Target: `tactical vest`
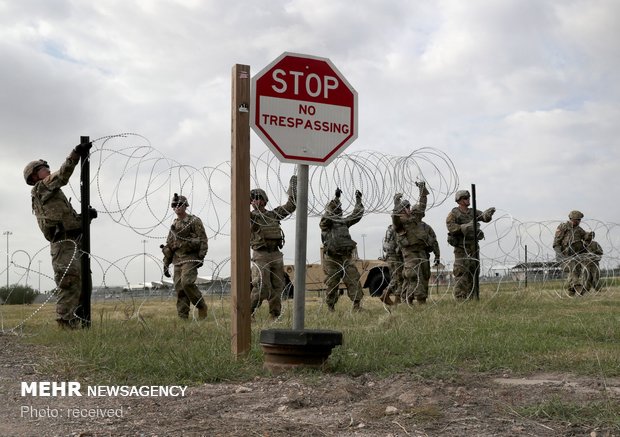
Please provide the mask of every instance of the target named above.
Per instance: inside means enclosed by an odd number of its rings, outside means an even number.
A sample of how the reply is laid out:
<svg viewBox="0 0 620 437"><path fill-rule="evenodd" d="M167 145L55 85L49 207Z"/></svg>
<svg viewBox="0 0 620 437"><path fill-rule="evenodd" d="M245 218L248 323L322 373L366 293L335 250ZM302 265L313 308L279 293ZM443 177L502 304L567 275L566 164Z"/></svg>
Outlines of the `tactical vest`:
<svg viewBox="0 0 620 437"><path fill-rule="evenodd" d="M282 248L284 244L284 236L278 219L271 214L261 213L257 211L252 211L251 216L252 222L258 226L254 230L251 235L251 239L250 244L253 249L259 249L265 247L270 249L275 248Z"/></svg>
<svg viewBox="0 0 620 437"><path fill-rule="evenodd" d="M66 197L60 189L54 190L48 190L42 182L38 182L33 188L31 192L32 209L37 219L38 225L46 239L51 242L60 234L81 229L81 218L75 211ZM65 238L61 234L61 238Z"/></svg>
<svg viewBox="0 0 620 437"><path fill-rule="evenodd" d="M358 245L352 239L350 235L348 226L343 223L334 222L331 228L322 234L324 247L329 255L347 255Z"/></svg>
<svg viewBox="0 0 620 437"><path fill-rule="evenodd" d="M565 222L561 228L562 235L560 241L561 249L564 255L571 256L585 252L585 247L584 243L585 235L585 231L579 226L573 227L566 223Z"/></svg>

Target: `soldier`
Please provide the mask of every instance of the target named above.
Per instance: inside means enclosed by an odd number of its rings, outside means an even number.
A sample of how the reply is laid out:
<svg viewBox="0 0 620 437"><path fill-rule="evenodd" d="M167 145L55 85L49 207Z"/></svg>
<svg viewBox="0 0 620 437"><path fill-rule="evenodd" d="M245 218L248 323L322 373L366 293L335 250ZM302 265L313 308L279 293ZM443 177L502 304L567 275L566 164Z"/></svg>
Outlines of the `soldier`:
<svg viewBox="0 0 620 437"><path fill-rule="evenodd" d="M283 254L280 250L284 246L285 238L279 222L293 213L296 208L297 177L293 175L290 180L288 191L288 199L285 204L277 207L270 211L265 208L269 198L263 189L251 189L250 198L252 207L251 216L251 230L250 243L252 250L252 277L251 310L253 314L265 299L268 301L270 318L277 319L281 313L281 298L285 285Z"/></svg>
<svg viewBox="0 0 620 437"><path fill-rule="evenodd" d="M33 161L27 164L24 170L24 177L27 184L33 187L31 191L32 209L43 235L50 243L50 249L54 274L57 290L56 319L59 327L73 329L79 327L80 321L76 313L79 303L82 283L79 245L82 233L81 224L81 217L73 208L61 188L67 184L82 154L86 155L93 145L89 143L77 145L67 158L58 171L51 173L48 163L43 160ZM89 219L97 218L95 209L89 209Z"/></svg>
<svg viewBox="0 0 620 437"><path fill-rule="evenodd" d="M429 293L429 285L431 274L430 253L434 254L433 266L438 266L440 262L440 250L436 234L430 225L429 225L423 221L425 214L424 210L418 207L413 209L413 214L419 222L418 226L415 232L423 243L425 258L422 262L420 271L421 275L421 279L420 284L421 288L418 293L421 299L415 298L420 303L425 303Z"/></svg>
<svg viewBox="0 0 620 437"><path fill-rule="evenodd" d="M321 236L323 247L322 265L325 276L325 283L326 291L325 302L329 311L334 312L339 296L338 286L341 280L346 284L348 296L353 303L353 311L361 311L360 303L363 297L363 293L360 282L360 274L353 261L353 252L357 245L349 233L349 227L359 222L363 216L364 208L362 201L362 194L358 189L355 193L356 203L352 213L344 218L340 199L342 191L337 187L334 198L328 204L319 224L321 231Z"/></svg>
<svg viewBox="0 0 620 437"><path fill-rule="evenodd" d="M202 266L208 250L208 239L201 218L187 213L188 202L186 197L175 193L172 200L171 205L177 217L171 226L167 239L166 244L162 249L164 256L164 275L170 278L169 265L174 264L174 274L173 278L175 291L177 295L176 307L178 316L182 319L189 319L190 303L198 309L198 319L207 319L207 306L201 292L195 284L199 268Z"/></svg>
<svg viewBox="0 0 620 437"><path fill-rule="evenodd" d="M419 189L419 202L412 210L409 201L405 200L401 202L402 194L396 194L395 199L395 204L400 203L399 207L395 208L392 215L392 219L397 236L397 242L403 254L403 283L401 293L401 300L411 304L414 299L421 304L425 304L428 294L428 281L430 277L430 265L427 274L424 266L428 262L426 228L420 226L427 202L428 191L424 182L416 183Z"/></svg>
<svg viewBox="0 0 620 437"><path fill-rule="evenodd" d="M453 208L447 217L446 222L448 233L448 243L453 246L455 259L453 272L455 279L454 295L457 300L466 300L472 297L475 278L480 274L479 261L475 252L476 246L476 240L484 239L484 234L479 228L474 231L473 218L473 211L470 207L470 193L466 190L460 190L456 192L455 197L458 207ZM492 207L484 211L476 210L477 220L487 223L491 221L496 208Z"/></svg>
<svg viewBox="0 0 620 437"><path fill-rule="evenodd" d="M586 232L580 225L581 221L584 216L580 211L574 210L569 213L569 221L562 223L557 227L554 238L553 246L557 260L563 262L564 266L564 270L568 273L568 278L567 287L569 295L573 296L577 293L581 295L585 290L581 281L582 265L581 255L585 252L585 241Z"/></svg>
<svg viewBox="0 0 620 437"><path fill-rule="evenodd" d="M387 228L383 243L384 258L388 266L390 274L390 282L381 295L380 300L388 305L398 304L401 298L403 279L402 273L403 271L403 257L402 252L397 243L396 238L396 233L394 229L394 225L390 224ZM394 301L392 302L389 295L394 295ZM409 205L406 206L408 209Z"/></svg>
<svg viewBox="0 0 620 437"><path fill-rule="evenodd" d="M593 290L600 291L602 287L600 279L600 270L599 263L602 258L603 250L599 243L594 241L595 231L587 232L586 233L584 241L585 245L584 264L583 270L585 275L584 284L584 290L587 291Z"/></svg>

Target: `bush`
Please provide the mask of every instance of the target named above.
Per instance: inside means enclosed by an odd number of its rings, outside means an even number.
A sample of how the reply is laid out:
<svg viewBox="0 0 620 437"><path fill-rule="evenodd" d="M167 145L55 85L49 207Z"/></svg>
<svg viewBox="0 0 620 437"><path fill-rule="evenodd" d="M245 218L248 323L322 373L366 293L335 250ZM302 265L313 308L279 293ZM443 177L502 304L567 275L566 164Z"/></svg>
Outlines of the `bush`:
<svg viewBox="0 0 620 437"><path fill-rule="evenodd" d="M16 285L11 285L8 289L5 287L0 287L0 300L3 302L1 303L7 305L28 304L32 304L37 296L39 295L39 292L28 286Z"/></svg>

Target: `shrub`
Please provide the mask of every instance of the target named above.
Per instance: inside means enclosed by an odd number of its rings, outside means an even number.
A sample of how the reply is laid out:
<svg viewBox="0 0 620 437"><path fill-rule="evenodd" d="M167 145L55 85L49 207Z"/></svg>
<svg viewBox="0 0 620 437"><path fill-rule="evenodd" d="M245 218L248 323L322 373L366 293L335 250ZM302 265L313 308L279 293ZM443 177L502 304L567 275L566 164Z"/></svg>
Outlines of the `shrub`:
<svg viewBox="0 0 620 437"><path fill-rule="evenodd" d="M0 300L3 302L1 303L7 305L28 304L32 304L39 293L39 292L35 290L29 286L17 285L11 285L8 289L5 287L0 287Z"/></svg>

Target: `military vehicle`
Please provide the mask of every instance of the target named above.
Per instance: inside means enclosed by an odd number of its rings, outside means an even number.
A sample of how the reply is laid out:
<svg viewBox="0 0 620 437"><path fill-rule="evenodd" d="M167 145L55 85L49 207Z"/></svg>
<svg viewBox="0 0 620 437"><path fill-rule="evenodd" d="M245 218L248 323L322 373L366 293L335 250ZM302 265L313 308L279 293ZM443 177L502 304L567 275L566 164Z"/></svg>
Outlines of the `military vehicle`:
<svg viewBox="0 0 620 437"><path fill-rule="evenodd" d="M354 249L353 256L354 262L360 273L360 282L363 289L366 289L370 296L380 297L383 291L389 283L390 279L389 269L386 262L381 259L373 260L364 260L359 258L356 248ZM321 296L325 291L325 286L324 281L325 275L322 266L319 262L318 264L306 264L306 292L309 293L315 291ZM285 265L284 267L286 284L284 296L292 297L294 292L295 265ZM344 282L339 283L340 294L343 294L346 289ZM321 247L320 256L323 257L323 248Z"/></svg>

